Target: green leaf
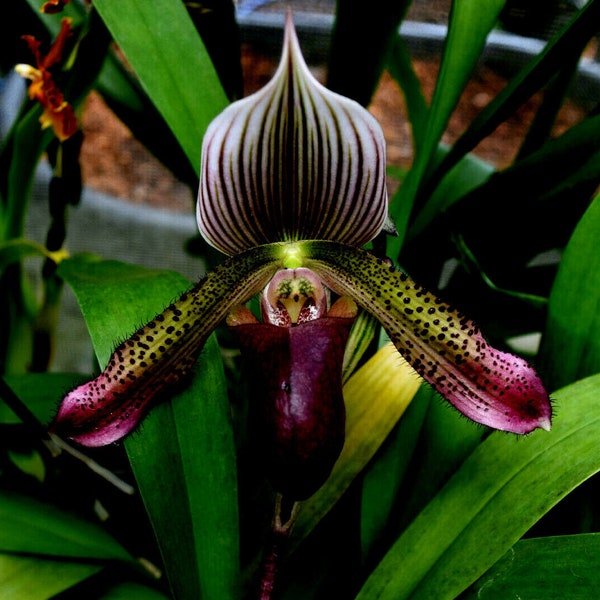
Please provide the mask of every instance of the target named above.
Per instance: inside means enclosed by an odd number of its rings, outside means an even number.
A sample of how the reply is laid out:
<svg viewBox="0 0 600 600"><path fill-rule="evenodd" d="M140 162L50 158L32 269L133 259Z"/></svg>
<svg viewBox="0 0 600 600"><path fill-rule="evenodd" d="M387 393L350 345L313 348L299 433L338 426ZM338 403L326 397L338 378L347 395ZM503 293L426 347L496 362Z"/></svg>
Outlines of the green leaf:
<svg viewBox="0 0 600 600"><path fill-rule="evenodd" d="M476 189L482 189L495 172L495 167L473 155L466 154L450 171L433 193L429 206L435 207L435 210L422 211L411 226L411 236L416 234L429 223L440 212L445 210L472 191ZM439 156L447 154L449 148L441 146L439 150Z"/></svg>
<svg viewBox="0 0 600 600"><path fill-rule="evenodd" d="M239 547L236 457L227 396L219 350L212 337L199 358L191 385L169 403L157 407L144 422L140 433L126 440L126 446L136 478L163 555L174 596L179 600L189 598L237 598L239 591Z"/></svg>
<svg viewBox="0 0 600 600"><path fill-rule="evenodd" d="M370 359L348 382L344 387L344 397L346 405L346 438L344 448L328 480L310 499L303 503L293 533L294 538L297 543L306 536L341 497L354 479L364 468L375 454L408 406L419 388L420 381L411 368L402 360L393 346L389 343Z"/></svg>
<svg viewBox="0 0 600 600"><path fill-rule="evenodd" d="M104 366L107 362L115 346L175 300L182 292L190 287L189 281L179 274L169 270L147 269L136 265L115 261L106 261L91 255L79 255L62 261L57 272L73 289L87 325L99 363Z"/></svg>
<svg viewBox="0 0 600 600"><path fill-rule="evenodd" d="M571 600L588 600L596 595L600 587L600 572L597 567L600 562L600 533L529 539L520 541L510 550L482 577L473 585L467 594L460 597L464 600L503 600L509 598L521 598L547 600L567 598Z"/></svg>
<svg viewBox="0 0 600 600"><path fill-rule="evenodd" d="M466 458L482 440L487 430L475 424L456 411L451 409L443 399L429 388L432 397L419 434L417 451L412 458L410 476L403 489L405 495L403 499L402 510L398 516L401 526L405 527L439 491Z"/></svg>
<svg viewBox="0 0 600 600"><path fill-rule="evenodd" d="M420 81L417 76L413 66L412 59L405 42L399 33L392 44L387 63L390 74L398 83L404 95L412 135L413 157L421 156L425 144L429 112L429 108L423 94ZM410 219L412 207L412 202L397 202L392 207L393 220L396 227L401 232L405 230ZM390 256L396 256L399 252L402 241L398 240L397 249L390 252ZM405 173L396 178L401 180L405 178ZM398 200L397 195L393 198Z"/></svg>
<svg viewBox="0 0 600 600"><path fill-rule="evenodd" d="M432 174L432 181L437 183L450 168L485 137L490 134L522 104L566 65L569 66L581 53L591 36L596 33L598 17L600 16L600 0L591 0L582 8L569 25L557 34L544 48L542 52L528 63L491 102L487 105L453 146L451 150L437 166L436 173ZM430 206L429 211L434 210Z"/></svg>
<svg viewBox="0 0 600 600"><path fill-rule="evenodd" d="M563 385L590 374L600 372L600 256L598 252L598 236L600 232L600 196L597 196L578 224L564 252L549 300L547 322L540 352L540 367L547 378L554 385Z"/></svg>
<svg viewBox="0 0 600 600"><path fill-rule="evenodd" d="M186 11L184 3L167 0L157 0L150 3L144 0L122 0L116 3L111 0L98 0L94 5L137 75L149 96L162 115L184 150L192 166L197 169L200 163L201 142L208 123L229 103L208 54Z"/></svg>
<svg viewBox="0 0 600 600"><path fill-rule="evenodd" d="M42 424L48 424L56 412L57 404L62 395L79 383L83 383L84 379L81 375L66 373L28 373L21 375L5 375L5 381L19 398L29 409ZM7 424L15 424L21 422L12 410L3 402L0 405L0 423Z"/></svg>
<svg viewBox="0 0 600 600"><path fill-rule="evenodd" d="M137 583L129 582L123 582L112 587L97 600L168 600L166 596L160 592L148 587Z"/></svg>
<svg viewBox="0 0 600 600"><path fill-rule="evenodd" d="M398 254L402 244L407 225L407 219L396 219L396 212L405 216L409 214L418 189L424 176L435 156L439 142L471 73L484 48L487 37L505 3L504 0L455 0L452 4L445 49L429 113L422 146L404 183L395 195L391 205L391 212L400 235L391 242L391 255L395 258Z"/></svg>
<svg viewBox="0 0 600 600"><path fill-rule="evenodd" d="M496 432L478 446L444 487L415 519L393 546L363 586L357 598L424 599L436 598L440 600L454 598L496 562L536 521L569 492L600 469L600 455L597 442L600 435L600 417L596 409L600 376L594 376L562 389L553 394L559 408L552 432L537 431L523 439Z"/></svg>
<svg viewBox="0 0 600 600"><path fill-rule="evenodd" d="M195 188L197 181L198 165L192 165L188 160L186 154L162 116L143 90L135 76L109 51L95 87L107 105L132 133L134 138L142 144L181 181Z"/></svg>
<svg viewBox="0 0 600 600"><path fill-rule="evenodd" d="M552 137L552 131L562 106L568 97L572 83L577 75L577 71L579 64L580 55L572 55L571 61L560 66L556 74L547 84L543 98L531 124L528 129L527 134L519 150L517 160L540 148L546 141ZM572 46L571 51L578 49Z"/></svg>
<svg viewBox="0 0 600 600"><path fill-rule="evenodd" d="M102 567L96 564L57 561L24 556L16 556L0 554L0 588L3 600L47 600L55 595L68 589L100 571Z"/></svg>
<svg viewBox="0 0 600 600"><path fill-rule="evenodd" d="M413 141L413 155L419 154L423 146L429 108L423 94L421 84L414 69L411 56L403 38L399 34L395 37L387 64L390 74L401 87L406 103Z"/></svg>
<svg viewBox="0 0 600 600"><path fill-rule="evenodd" d="M403 492L403 486L408 469L413 464L415 449L433 391L429 386L422 384L394 430L388 438L366 471L363 479L361 505L361 539L363 562L368 561L370 552L375 549L382 539L393 539L392 516L397 503Z"/></svg>
<svg viewBox="0 0 600 600"><path fill-rule="evenodd" d="M42 131L39 119L42 114L42 109L38 104L30 107L14 126L1 148L0 159L0 208L0 241L23 237L25 218L28 204L27 200L30 192L37 163L45 147L50 140L52 135L49 130Z"/></svg>
<svg viewBox="0 0 600 600"><path fill-rule="evenodd" d="M144 422L140 430L126 441L126 446L138 484L157 537L174 595L178 599L204 597L235 598L239 584L238 521L235 453L223 372L216 342L211 338L200 357L189 385L173 397L171 401L155 408ZM172 272L152 270L111 261L72 259L61 264L59 272L73 288L83 311L101 364L107 361L116 340L124 339L142 323L151 319L189 286L186 279Z"/></svg>
<svg viewBox="0 0 600 600"><path fill-rule="evenodd" d="M0 552L39 555L50 557L68 557L77 559L110 560L132 560L127 551L102 529L92 523L79 518L74 514L64 512L52 505L39 502L32 498L7 491L0 491L0 519L3 524L0 530Z"/></svg>
<svg viewBox="0 0 600 600"><path fill-rule="evenodd" d="M445 127L484 48L488 34L496 24L498 16L504 7L504 0L456 0L452 3L445 48L430 111L430 118L428 122L425 154L429 157L434 153Z"/></svg>
<svg viewBox="0 0 600 600"><path fill-rule="evenodd" d="M411 237L420 233L433 217L448 204L443 194L434 194L434 190L453 167L484 138L489 135L520 106L531 96L548 82L555 74L563 69L570 69L581 53L590 37L596 33L596 25L600 11L600 2L593 0L585 5L569 25L553 38L539 55L532 59L481 112L444 157L436 161L435 169L430 169L429 175L424 185L416 193L425 202L410 232ZM555 171L546 167L544 175L552 175ZM543 177L539 183L547 185ZM535 189L536 185L531 185L528 189Z"/></svg>
<svg viewBox="0 0 600 600"><path fill-rule="evenodd" d="M3 372L12 373L24 373L30 368L33 360L33 349L34 343L33 328L38 308L36 299L30 282L25 276L22 264L12 264L0 277L0 303L4 317L0 322L0 362Z"/></svg>

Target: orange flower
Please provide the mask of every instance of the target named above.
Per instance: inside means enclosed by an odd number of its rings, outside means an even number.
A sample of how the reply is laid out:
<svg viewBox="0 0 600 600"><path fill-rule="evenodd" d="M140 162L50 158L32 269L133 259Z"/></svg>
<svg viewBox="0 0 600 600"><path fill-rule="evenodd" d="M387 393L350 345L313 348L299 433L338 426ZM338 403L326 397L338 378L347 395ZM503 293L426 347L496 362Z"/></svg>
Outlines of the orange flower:
<svg viewBox="0 0 600 600"><path fill-rule="evenodd" d="M23 36L35 58L37 68L30 65L20 64L15 67L18 73L32 82L29 87L29 97L38 101L45 108L40 120L43 128L52 127L55 135L60 141L64 141L74 135L78 128L77 120L73 108L66 100L54 80L50 68L58 63L61 59L67 39L71 34L71 19L63 18L59 34L46 55L42 56L40 52L41 43L32 36Z"/></svg>

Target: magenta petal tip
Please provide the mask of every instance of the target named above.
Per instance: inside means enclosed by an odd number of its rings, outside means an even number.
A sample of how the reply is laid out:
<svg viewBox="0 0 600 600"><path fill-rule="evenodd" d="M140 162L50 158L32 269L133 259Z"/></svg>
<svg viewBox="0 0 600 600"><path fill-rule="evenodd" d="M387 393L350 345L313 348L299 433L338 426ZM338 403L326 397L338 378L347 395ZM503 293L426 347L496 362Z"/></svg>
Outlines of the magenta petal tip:
<svg viewBox="0 0 600 600"><path fill-rule="evenodd" d="M114 389L120 386L107 386L104 381L105 377L101 374L98 378L78 387L65 396L50 429L54 433L88 447L97 447L116 442L132 431L142 419L146 412L146 405L140 402L130 401L123 402L127 386L124 385L122 390Z"/></svg>
<svg viewBox="0 0 600 600"><path fill-rule="evenodd" d="M523 359L506 352L499 351L487 345L478 334L480 351L474 360L470 360L454 367L449 373L455 373L456 378L448 377L453 381L453 385L445 385L448 380L432 382L455 407L472 420L499 430L521 434L526 434L538 429L549 431L551 427L552 409L550 399L540 379L532 367Z"/></svg>

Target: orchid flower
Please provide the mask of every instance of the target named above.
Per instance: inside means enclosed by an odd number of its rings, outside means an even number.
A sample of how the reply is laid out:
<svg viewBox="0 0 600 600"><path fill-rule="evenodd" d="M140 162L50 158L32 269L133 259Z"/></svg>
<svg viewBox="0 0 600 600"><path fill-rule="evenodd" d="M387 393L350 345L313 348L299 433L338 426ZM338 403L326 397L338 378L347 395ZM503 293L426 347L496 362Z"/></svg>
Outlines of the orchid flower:
<svg viewBox="0 0 600 600"><path fill-rule="evenodd" d="M361 249L385 228L388 205L385 177L385 143L380 126L368 111L355 102L329 91L315 80L303 60L293 25L288 17L281 61L273 79L262 90L227 107L210 125L204 138L197 209L198 226L205 240L230 257L172 305L116 348L107 367L96 379L73 390L63 399L52 429L86 446L99 446L120 440L138 424L146 412L188 374L209 334L226 319L252 363L266 400L262 418L273 456L272 467L278 487L300 498L309 494L324 480L343 443L344 429L341 366L344 345L358 307L376 316L403 358L452 405L473 421L496 429L523 434L538 428L550 429L551 408L548 396L534 370L522 359L489 346L474 322L381 258ZM313 483L297 488L276 461L305 475L304 468L314 474ZM241 306L262 290L262 323ZM321 472L313 473L321 458L327 463ZM341 299L331 306L331 294Z"/></svg>
<svg viewBox="0 0 600 600"><path fill-rule="evenodd" d="M40 120L43 129L52 127L55 135L61 142L73 136L78 131L78 125L73 107L66 101L63 94L55 82L51 69L63 59L63 54L66 43L71 33L71 19L64 17L61 22L61 29L56 39L45 56L40 53L40 41L29 35L23 36L35 58L36 66L25 64L19 64L14 68L22 77L31 80L28 92L30 99L39 101L44 110Z"/></svg>

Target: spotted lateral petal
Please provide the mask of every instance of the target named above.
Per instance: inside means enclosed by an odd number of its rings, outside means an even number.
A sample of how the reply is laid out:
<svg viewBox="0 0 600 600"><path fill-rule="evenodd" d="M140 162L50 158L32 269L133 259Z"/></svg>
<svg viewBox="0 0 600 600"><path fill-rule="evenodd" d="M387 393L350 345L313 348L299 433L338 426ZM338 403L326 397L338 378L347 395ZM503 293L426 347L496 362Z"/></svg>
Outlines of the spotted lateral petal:
<svg viewBox="0 0 600 600"><path fill-rule="evenodd" d="M233 305L243 303L263 288L280 266L277 246L265 246L237 256L225 262L193 288L115 349L104 371L95 379L71 391L63 400L51 428L53 432L88 446L101 446L120 440L136 426L154 404L186 378L209 335L226 315Z"/></svg>
<svg viewBox="0 0 600 600"><path fill-rule="evenodd" d="M359 247L374 238L384 225L387 213L387 194L385 184L385 143L381 129L376 120L358 103L329 91L314 79L303 59L291 18L287 18L281 63L271 82L260 91L231 105L212 122L204 138L197 215L200 231L207 241L223 252L231 255L251 247L271 242L310 239L334 240Z"/></svg>
<svg viewBox="0 0 600 600"><path fill-rule="evenodd" d="M456 408L472 420L497 429L523 434L538 428L549 429L551 422L551 406L549 398L539 378L531 367L523 359L489 346L475 324L451 306L445 303L382 260L376 258L364 251L332 242L303 242L304 265L317 273L329 287L339 294L348 295L379 320L400 352L416 371Z"/></svg>

